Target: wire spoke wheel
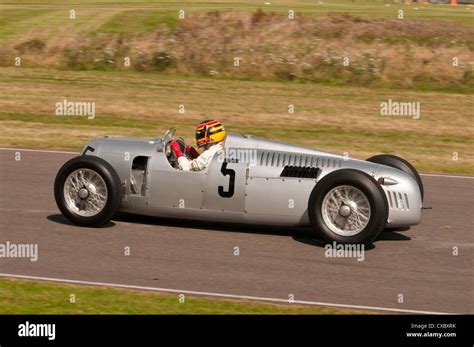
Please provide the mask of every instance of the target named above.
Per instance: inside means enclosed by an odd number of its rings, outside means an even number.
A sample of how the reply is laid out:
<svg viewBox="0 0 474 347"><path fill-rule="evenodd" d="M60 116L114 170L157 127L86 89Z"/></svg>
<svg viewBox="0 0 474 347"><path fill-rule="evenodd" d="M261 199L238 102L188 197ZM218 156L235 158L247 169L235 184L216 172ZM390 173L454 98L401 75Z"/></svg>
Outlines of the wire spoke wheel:
<svg viewBox="0 0 474 347"><path fill-rule="evenodd" d="M101 212L106 205L108 195L107 186L104 180L96 171L90 169L82 168L71 172L64 182L64 196L67 207L70 211L84 217L89 217L94 216Z"/></svg>
<svg viewBox="0 0 474 347"><path fill-rule="evenodd" d="M324 221L330 230L335 233L342 236L352 236L357 234L365 229L369 222L371 214L371 209L369 201L366 195L360 190L352 186L346 185L333 187L324 197L321 208L321 214Z"/></svg>
<svg viewBox="0 0 474 347"><path fill-rule="evenodd" d="M84 155L80 155L69 160L61 167L56 176L54 184L54 194L57 206L67 220L77 225L89 227L99 227L107 223L120 208L122 200L123 192L120 178L114 168L105 160L96 156Z"/></svg>

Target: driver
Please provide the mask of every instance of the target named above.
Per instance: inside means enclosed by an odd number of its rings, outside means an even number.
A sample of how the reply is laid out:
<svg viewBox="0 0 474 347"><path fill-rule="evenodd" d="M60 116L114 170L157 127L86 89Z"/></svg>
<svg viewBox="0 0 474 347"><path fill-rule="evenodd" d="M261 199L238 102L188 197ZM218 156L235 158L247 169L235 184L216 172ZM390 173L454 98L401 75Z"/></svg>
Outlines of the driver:
<svg viewBox="0 0 474 347"><path fill-rule="evenodd" d="M186 146L186 153L193 159L188 159L182 152L179 143L175 140L170 141L170 147L177 159L180 168L184 171L199 171L205 169L209 164L215 153L224 148L224 141L226 136L226 132L222 123L216 120L207 120L200 123L196 128L196 142L198 147L204 147L204 151L199 156L194 148L190 146Z"/></svg>

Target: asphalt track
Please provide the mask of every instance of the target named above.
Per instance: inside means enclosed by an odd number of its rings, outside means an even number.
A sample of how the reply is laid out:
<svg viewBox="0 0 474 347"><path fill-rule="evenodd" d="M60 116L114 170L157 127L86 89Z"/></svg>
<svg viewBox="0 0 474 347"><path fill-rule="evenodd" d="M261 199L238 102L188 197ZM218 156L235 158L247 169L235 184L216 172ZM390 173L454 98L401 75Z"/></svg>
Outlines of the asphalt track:
<svg viewBox="0 0 474 347"><path fill-rule="evenodd" d="M432 206L433 210L424 210L422 224L401 232L384 232L371 249L366 250L364 262L353 258L327 258L323 246L307 229L298 229L202 223L137 216L122 214L103 228L83 228L72 225L61 216L55 204L53 194L53 180L60 166L75 154L64 152L13 150L0 149L0 243L37 243L39 248L38 262L17 258L0 258L0 276L7 274L69 280L84 282L110 283L134 287L179 292L241 298L266 298L270 300L287 302L290 294L294 295L295 302L330 303L351 307L357 306L418 312L474 313L474 242L473 227L474 179L451 176L423 176L425 187L425 203ZM21 161L15 161L15 152L21 152ZM124 255L124 247L130 247L130 256ZM234 247L239 247L240 255L234 256ZM453 255L453 247L458 247L459 255ZM399 294L403 294L403 303L399 302Z"/></svg>

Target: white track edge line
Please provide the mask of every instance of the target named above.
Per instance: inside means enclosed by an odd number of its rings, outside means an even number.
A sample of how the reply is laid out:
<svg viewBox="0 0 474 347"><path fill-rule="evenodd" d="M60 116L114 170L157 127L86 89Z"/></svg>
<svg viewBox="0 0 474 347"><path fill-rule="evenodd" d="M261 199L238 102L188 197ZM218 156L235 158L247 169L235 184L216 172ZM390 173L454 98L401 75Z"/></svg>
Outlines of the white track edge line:
<svg viewBox="0 0 474 347"><path fill-rule="evenodd" d="M31 149L19 148L4 148L0 147L0 150L4 150L17 151L22 152L20 151L31 152L49 153L68 154L79 154L79 152L66 151L48 150Z"/></svg>
<svg viewBox="0 0 474 347"><path fill-rule="evenodd" d="M36 276L20 275L0 273L0 277L7 277L23 279L28 279L67 283L120 288L162 292L207 296L219 297L233 299L244 299L249 300L275 302L289 304L298 304L336 307L369 310L403 313L438 315L447 315L458 314L456 313L449 313L426 311L401 309L358 305L342 304L319 302L295 300L291 303L286 299L283 299L253 296L228 294L174 289L142 286L118 284L66 279L52 278Z"/></svg>
<svg viewBox="0 0 474 347"><path fill-rule="evenodd" d="M452 175L434 174L428 174L420 173L421 176L436 177L454 178L472 179L474 179L474 176L466 176Z"/></svg>

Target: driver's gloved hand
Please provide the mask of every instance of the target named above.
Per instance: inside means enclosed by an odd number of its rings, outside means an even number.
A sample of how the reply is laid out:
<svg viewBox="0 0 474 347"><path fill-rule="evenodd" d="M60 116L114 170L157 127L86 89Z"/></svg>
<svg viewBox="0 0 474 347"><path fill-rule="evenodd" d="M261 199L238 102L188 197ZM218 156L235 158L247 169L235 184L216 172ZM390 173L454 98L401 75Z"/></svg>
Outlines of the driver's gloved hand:
<svg viewBox="0 0 474 347"><path fill-rule="evenodd" d="M170 147L174 154L175 154L176 158L180 158L180 157L184 156L184 155L181 150L179 143L176 140L172 140L170 143Z"/></svg>
<svg viewBox="0 0 474 347"><path fill-rule="evenodd" d="M189 156L193 159L197 158L199 155L199 153L193 148L195 147L190 146L186 146L186 151Z"/></svg>

